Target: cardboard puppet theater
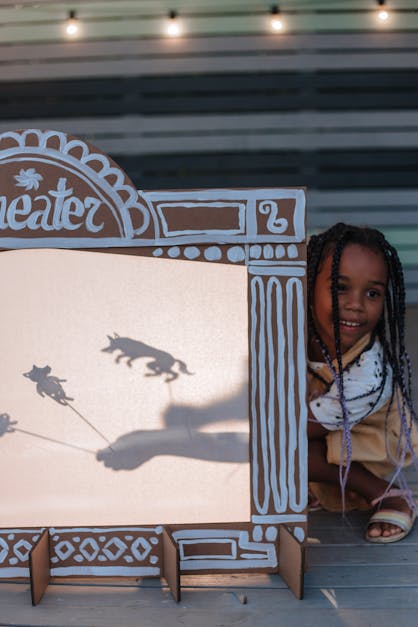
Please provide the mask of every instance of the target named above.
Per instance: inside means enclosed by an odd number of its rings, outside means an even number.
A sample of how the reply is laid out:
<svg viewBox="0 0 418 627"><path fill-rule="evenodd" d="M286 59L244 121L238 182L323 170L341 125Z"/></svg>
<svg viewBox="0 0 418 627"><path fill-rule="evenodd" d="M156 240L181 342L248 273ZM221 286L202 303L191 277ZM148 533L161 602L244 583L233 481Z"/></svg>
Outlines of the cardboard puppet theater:
<svg viewBox="0 0 418 627"><path fill-rule="evenodd" d="M304 305L305 275L305 195L303 189L230 189L138 192L121 169L109 157L85 142L54 131L26 130L0 134L0 287L2 296L1 327L0 467L3 480L0 528L0 578L31 577L33 603L38 603L52 576L165 576L176 599L180 599L180 573L279 572L298 597L302 597L307 494Z"/></svg>

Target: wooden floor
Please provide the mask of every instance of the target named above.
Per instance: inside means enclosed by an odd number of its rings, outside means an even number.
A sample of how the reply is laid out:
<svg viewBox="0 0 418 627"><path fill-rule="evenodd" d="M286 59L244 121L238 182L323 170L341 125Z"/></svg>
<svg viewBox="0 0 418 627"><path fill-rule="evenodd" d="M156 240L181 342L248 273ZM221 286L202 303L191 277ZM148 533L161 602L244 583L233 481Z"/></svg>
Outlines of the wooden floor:
<svg viewBox="0 0 418 627"><path fill-rule="evenodd" d="M321 511L310 514L308 566L305 578L305 599L297 601L277 575L182 576L182 600L178 605L174 602L167 587L159 580L87 581L55 580L49 587L40 605L31 607L29 583L4 582L0 583L0 627L70 627L146 627L186 625L192 627L311 627L416 627L418 623L418 522L412 533L403 541L390 545L373 545L362 540L368 513L350 513L344 521L340 515ZM418 483L411 485L417 494Z"/></svg>

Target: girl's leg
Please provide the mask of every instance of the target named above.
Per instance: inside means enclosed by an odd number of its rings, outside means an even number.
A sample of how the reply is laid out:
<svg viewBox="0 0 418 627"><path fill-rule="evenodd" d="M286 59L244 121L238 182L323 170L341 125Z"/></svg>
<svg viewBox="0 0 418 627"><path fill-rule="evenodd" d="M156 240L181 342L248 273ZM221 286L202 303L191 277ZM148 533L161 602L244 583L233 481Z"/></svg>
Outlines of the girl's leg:
<svg viewBox="0 0 418 627"><path fill-rule="evenodd" d="M315 428L309 428L310 433L308 463L308 472L309 480L339 485L340 481L339 466L327 462L326 455L326 443L324 437L320 437L319 429ZM347 480L347 488L356 492L361 495L369 502L383 494L389 485L386 481L374 475L358 462L352 462ZM375 523L369 527L368 533L369 537L388 536L393 535L399 532L399 527L386 523ZM391 497L384 500L386 507L410 514L410 509L402 497Z"/></svg>

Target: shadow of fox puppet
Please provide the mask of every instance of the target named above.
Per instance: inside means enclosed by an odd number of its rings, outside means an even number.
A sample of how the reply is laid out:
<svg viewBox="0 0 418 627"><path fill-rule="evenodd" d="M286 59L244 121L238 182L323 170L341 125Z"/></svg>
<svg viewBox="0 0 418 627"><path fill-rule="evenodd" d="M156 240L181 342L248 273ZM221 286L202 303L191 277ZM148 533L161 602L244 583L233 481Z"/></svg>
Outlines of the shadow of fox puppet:
<svg viewBox="0 0 418 627"><path fill-rule="evenodd" d="M180 373L191 375L195 374L188 371L186 364L169 353L128 337L121 337L116 333L112 336L107 336L110 343L106 348L102 349L102 352L112 353L118 349L122 352L114 359L118 364L122 358L127 358L127 364L130 368L134 360L144 357L151 357L152 361L147 362L146 365L151 372L146 373L145 376L159 376L165 374L167 375L165 381L169 382L178 378L179 374L172 369L177 363Z"/></svg>
<svg viewBox="0 0 418 627"><path fill-rule="evenodd" d="M50 376L51 368L50 366L40 367L33 365L32 370L22 374L37 384L36 389L38 394L43 397L46 395L62 405L67 405L69 401L73 401L74 399L67 397L65 391L60 383L67 381L64 379L60 379L55 376Z"/></svg>

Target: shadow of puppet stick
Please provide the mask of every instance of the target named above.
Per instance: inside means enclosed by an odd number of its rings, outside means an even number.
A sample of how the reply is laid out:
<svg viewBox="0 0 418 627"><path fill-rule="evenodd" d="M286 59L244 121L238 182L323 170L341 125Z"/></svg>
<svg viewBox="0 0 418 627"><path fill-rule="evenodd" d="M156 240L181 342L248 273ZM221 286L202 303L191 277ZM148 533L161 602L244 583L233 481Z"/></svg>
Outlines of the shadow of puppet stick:
<svg viewBox="0 0 418 627"><path fill-rule="evenodd" d="M69 407L91 428L111 447L109 440L67 401L75 400L66 396L66 393L61 383L66 381L50 374L51 370L51 366L39 367L33 364L32 371L22 374L37 384L36 389L38 394L43 397L48 396L61 405Z"/></svg>
<svg viewBox="0 0 418 627"><path fill-rule="evenodd" d="M45 440L53 443L72 448L95 455L96 451L75 445L65 442L46 436L13 426L17 424L17 421L12 421L8 414L0 414L0 437L8 433L12 433L16 432L20 433Z"/></svg>
<svg viewBox="0 0 418 627"><path fill-rule="evenodd" d="M66 404L75 413L92 429L107 443L112 450L111 444L109 440L86 418L79 412L67 401Z"/></svg>

